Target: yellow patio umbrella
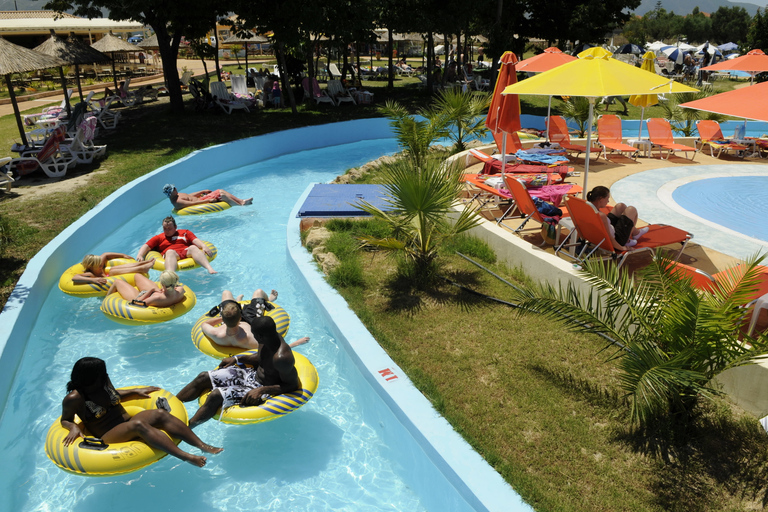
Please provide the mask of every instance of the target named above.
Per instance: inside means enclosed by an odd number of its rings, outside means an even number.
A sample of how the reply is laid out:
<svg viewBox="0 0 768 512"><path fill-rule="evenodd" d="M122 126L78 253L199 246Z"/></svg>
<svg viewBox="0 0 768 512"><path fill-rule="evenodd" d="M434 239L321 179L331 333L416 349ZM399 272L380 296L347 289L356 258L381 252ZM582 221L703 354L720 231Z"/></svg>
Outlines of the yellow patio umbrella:
<svg viewBox="0 0 768 512"><path fill-rule="evenodd" d="M632 95L628 100L630 104L641 108L641 115L639 129L638 139L642 138L642 124L644 116L644 108L658 104L658 94L643 94L641 95ZM640 68L655 74L655 67L654 62L656 57L653 51L649 51L644 54Z"/></svg>
<svg viewBox="0 0 768 512"><path fill-rule="evenodd" d="M663 87L663 92L678 93L697 92L698 90L611 58L611 53L603 48L595 47L580 53L577 60L565 64L505 88L502 94L579 96L588 97L590 106L587 129L587 138L583 192L585 196L588 190L588 178L594 107L596 98L607 96L619 96L652 94Z"/></svg>

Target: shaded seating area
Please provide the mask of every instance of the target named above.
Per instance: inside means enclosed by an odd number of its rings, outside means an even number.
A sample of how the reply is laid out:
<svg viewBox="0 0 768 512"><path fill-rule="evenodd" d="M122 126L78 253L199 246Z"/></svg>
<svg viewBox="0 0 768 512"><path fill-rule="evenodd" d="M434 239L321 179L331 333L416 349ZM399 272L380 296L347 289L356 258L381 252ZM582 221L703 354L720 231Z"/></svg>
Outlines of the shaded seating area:
<svg viewBox="0 0 768 512"><path fill-rule="evenodd" d="M719 158L723 152L739 152L742 159L750 148L725 138L718 122L713 120L697 120L696 127L699 134L699 139L694 143L699 145L698 149L702 151L705 147L709 147L710 155L714 157ZM713 154L717 149L717 155Z"/></svg>
<svg viewBox="0 0 768 512"><path fill-rule="evenodd" d="M629 255L652 250L659 247L681 243L681 247L675 258L676 262L693 235L676 227L660 224L648 225L649 231L638 239L636 244L631 250L621 251L614 248L609 234L595 206L590 202L577 197L567 196L565 202L575 229L576 234L563 241L556 249L556 254L562 254L581 262L595 255L618 262L619 267L624 263ZM573 250L571 254L565 251L566 248Z"/></svg>
<svg viewBox="0 0 768 512"><path fill-rule="evenodd" d="M228 91L225 82L210 82L210 92L214 101L226 114L230 114L235 110L244 110L249 113L250 111L246 102L237 98Z"/></svg>
<svg viewBox="0 0 768 512"><path fill-rule="evenodd" d="M676 151L684 152L687 156L689 152L693 154L690 158L692 161L697 149L693 147L677 143L674 140L670 123L666 119L660 118L650 118L646 121L650 140L653 148L659 148L659 158L665 158L663 155L663 150L667 151L666 160Z"/></svg>
<svg viewBox="0 0 768 512"><path fill-rule="evenodd" d="M609 154L616 153L626 153L632 158L636 160L639 152L638 148L624 143L623 140L621 119L618 116L610 114L606 114L599 117L597 122L598 142L603 147L603 154L606 160L609 160Z"/></svg>
<svg viewBox="0 0 768 512"><path fill-rule="evenodd" d="M558 144L566 151L570 154L575 153L577 158L582 153L586 153L587 149L586 145L580 145L571 143L569 129L565 120L562 116L551 116L546 120L550 141ZM596 153L598 160L602 151L602 147L598 146L590 149L590 153Z"/></svg>

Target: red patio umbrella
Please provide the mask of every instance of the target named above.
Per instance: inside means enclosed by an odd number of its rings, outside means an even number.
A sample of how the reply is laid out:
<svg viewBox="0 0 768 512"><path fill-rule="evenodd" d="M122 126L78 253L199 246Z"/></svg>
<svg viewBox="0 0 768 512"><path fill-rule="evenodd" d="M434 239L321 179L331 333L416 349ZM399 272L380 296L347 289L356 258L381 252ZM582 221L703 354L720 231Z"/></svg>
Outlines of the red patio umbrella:
<svg viewBox="0 0 768 512"><path fill-rule="evenodd" d="M506 155L507 133L515 132L521 129L520 118L520 104L518 95L505 95L501 94L507 86L517 83L516 69L517 57L513 52L507 51L501 56L501 66L491 100L491 102L485 123L487 128L491 131L498 147L502 151L502 155ZM506 157L502 158L502 174L504 171ZM501 138L501 147L498 146Z"/></svg>
<svg viewBox="0 0 768 512"><path fill-rule="evenodd" d="M725 60L713 65L702 68L703 71L742 71L750 74L753 81L754 75L758 73L768 71L768 56L761 49L753 49L745 55L729 60Z"/></svg>

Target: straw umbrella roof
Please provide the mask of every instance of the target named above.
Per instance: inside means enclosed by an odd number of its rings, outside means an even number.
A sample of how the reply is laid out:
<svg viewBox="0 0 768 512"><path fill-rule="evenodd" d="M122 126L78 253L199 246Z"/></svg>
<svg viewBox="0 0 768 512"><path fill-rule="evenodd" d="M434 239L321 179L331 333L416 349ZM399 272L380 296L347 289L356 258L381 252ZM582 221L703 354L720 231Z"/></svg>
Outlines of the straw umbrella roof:
<svg viewBox="0 0 768 512"><path fill-rule="evenodd" d="M158 48L159 50L159 45L157 35L153 34L152 36L144 40L136 46L147 49L151 49Z"/></svg>
<svg viewBox="0 0 768 512"><path fill-rule="evenodd" d="M6 75L12 73L21 73L41 69L52 68L67 65L67 63L59 58L43 54L36 51L13 44L0 37L0 75Z"/></svg>
<svg viewBox="0 0 768 512"><path fill-rule="evenodd" d="M107 34L98 41L91 45L91 47L101 52L113 53L114 52L133 52L140 51L136 46L126 42L110 33L111 34Z"/></svg>
<svg viewBox="0 0 768 512"><path fill-rule="evenodd" d="M268 43L270 40L266 37L258 35L248 32L249 35L245 37L241 37L236 35L233 35L227 38L222 42L225 44L255 43Z"/></svg>
<svg viewBox="0 0 768 512"><path fill-rule="evenodd" d="M51 56L58 57L69 64L87 64L111 61L108 56L72 37L66 38L56 35L52 29L50 38L35 48L34 50Z"/></svg>

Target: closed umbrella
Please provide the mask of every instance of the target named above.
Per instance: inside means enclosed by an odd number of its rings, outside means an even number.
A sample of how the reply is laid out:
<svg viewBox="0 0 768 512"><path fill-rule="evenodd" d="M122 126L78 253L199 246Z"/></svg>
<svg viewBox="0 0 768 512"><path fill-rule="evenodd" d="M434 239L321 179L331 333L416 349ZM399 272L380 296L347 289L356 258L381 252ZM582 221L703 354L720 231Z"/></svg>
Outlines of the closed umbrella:
<svg viewBox="0 0 768 512"><path fill-rule="evenodd" d="M643 94L641 95L631 95L628 101L633 105L641 108L641 115L638 139L642 138L642 124L644 116L644 108L658 104L658 94ZM640 69L653 73L655 73L655 55L652 51L648 51L643 57L643 60Z"/></svg>
<svg viewBox="0 0 768 512"><path fill-rule="evenodd" d="M501 66L499 71L485 123L486 127L491 131L498 147L501 138L502 164L502 174L504 173L506 160L506 148L507 134L520 130L520 103L517 95L501 94L507 87L517 82L516 69L517 57L513 52L507 51L500 57Z"/></svg>
<svg viewBox="0 0 768 512"><path fill-rule="evenodd" d="M22 73L42 69L54 68L66 65L64 61L59 58L43 54L11 43L0 37L0 75L4 76L16 118L21 140L23 145L27 147L28 143L25 133L11 79L11 74L16 73Z"/></svg>
<svg viewBox="0 0 768 512"><path fill-rule="evenodd" d="M761 49L754 49L743 56L723 61L701 69L705 71L742 71L750 74L752 81L757 73L768 71L768 56Z"/></svg>
<svg viewBox="0 0 768 512"><path fill-rule="evenodd" d="M579 54L576 60L507 87L502 94L537 95L554 95L583 96L588 98L590 104L587 128L587 137L583 193L588 192L588 178L594 106L596 98L606 96L617 96L651 94L660 89L669 93L697 92L695 89L664 78L658 75L611 58L611 52L601 48L592 48Z"/></svg>

